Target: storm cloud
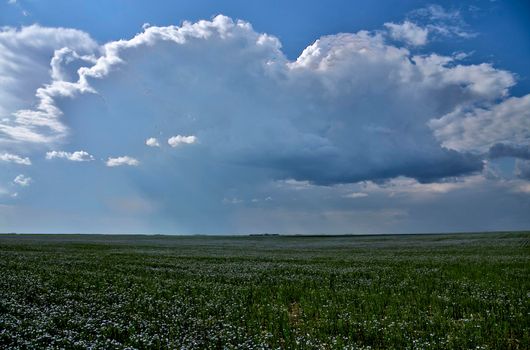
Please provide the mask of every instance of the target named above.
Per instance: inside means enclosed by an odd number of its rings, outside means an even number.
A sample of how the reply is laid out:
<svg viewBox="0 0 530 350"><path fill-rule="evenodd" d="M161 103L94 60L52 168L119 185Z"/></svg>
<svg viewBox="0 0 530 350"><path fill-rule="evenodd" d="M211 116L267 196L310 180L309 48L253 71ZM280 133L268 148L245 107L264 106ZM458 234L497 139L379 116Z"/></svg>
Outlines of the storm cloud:
<svg viewBox="0 0 530 350"><path fill-rule="evenodd" d="M312 43L293 61L282 52L281 41L272 35L256 32L250 23L220 15L210 20L165 27L147 26L133 38L98 44L86 33L70 29L41 27L5 28L0 32L0 43L8 48L0 57L1 78L11 82L9 89L0 87L0 143L6 152L45 153L66 145L71 149L83 149L108 166L135 165L97 171L127 171L127 180L135 194L156 205L162 217L184 222L207 212L211 213L212 225L223 222L233 207L245 202L269 206L281 197L275 184L288 180L320 187L352 186L337 194L341 201L361 198L359 184L369 182L383 186L397 178L407 178L419 185L458 182L458 178L481 175L487 159L507 156L526 158L530 128L527 107L530 96L510 97L510 89L516 82L515 75L488 63L463 64L460 55L446 56L435 53L417 53L392 41L396 37L395 28L322 36ZM28 105L12 91L34 91L34 102ZM19 67L8 68L9 56L21 58ZM100 177L106 181L117 181L113 174ZM423 39L412 42L418 45L426 43Z"/></svg>

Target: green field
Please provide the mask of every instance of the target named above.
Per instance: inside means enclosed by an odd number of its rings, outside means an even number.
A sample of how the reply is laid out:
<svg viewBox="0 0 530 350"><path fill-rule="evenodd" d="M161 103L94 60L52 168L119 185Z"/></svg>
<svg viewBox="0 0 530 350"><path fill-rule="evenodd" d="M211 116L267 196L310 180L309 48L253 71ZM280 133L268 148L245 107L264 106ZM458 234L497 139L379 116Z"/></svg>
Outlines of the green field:
<svg viewBox="0 0 530 350"><path fill-rule="evenodd" d="M253 349L285 348L308 349L530 349L530 232L477 234L305 237L202 237L63 235L0 235L0 348L131 349L200 349L204 348Z"/></svg>

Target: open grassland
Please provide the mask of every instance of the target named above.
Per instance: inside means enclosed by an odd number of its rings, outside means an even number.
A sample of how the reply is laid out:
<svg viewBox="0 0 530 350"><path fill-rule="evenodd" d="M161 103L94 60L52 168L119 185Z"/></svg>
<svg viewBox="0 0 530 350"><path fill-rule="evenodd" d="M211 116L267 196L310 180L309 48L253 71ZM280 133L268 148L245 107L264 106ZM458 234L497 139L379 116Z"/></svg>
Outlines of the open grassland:
<svg viewBox="0 0 530 350"><path fill-rule="evenodd" d="M0 235L0 348L132 349L273 348L328 349L392 349L530 349L530 233L491 233L487 234L315 237L196 237L41 235Z"/></svg>

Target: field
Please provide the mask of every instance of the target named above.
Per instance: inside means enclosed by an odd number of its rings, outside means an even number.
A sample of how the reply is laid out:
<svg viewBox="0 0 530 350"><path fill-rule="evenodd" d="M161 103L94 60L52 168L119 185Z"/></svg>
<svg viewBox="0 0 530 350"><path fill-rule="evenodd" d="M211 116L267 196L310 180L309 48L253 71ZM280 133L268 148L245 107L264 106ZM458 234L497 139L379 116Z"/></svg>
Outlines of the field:
<svg viewBox="0 0 530 350"><path fill-rule="evenodd" d="M61 235L0 235L0 348L25 349L57 348L74 349L201 349L205 348L252 349L286 348L311 349L530 349L530 232L436 235L300 237L202 237Z"/></svg>

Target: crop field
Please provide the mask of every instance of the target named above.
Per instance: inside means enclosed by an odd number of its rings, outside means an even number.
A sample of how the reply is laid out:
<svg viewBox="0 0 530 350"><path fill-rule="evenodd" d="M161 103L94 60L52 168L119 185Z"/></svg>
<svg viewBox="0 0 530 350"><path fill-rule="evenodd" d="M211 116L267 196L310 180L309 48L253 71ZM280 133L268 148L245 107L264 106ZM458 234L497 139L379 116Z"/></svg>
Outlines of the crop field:
<svg viewBox="0 0 530 350"><path fill-rule="evenodd" d="M207 237L60 235L0 235L0 348L19 349L63 348L68 349L284 349L530 349L530 233L479 233L475 234L300 237L295 236Z"/></svg>

